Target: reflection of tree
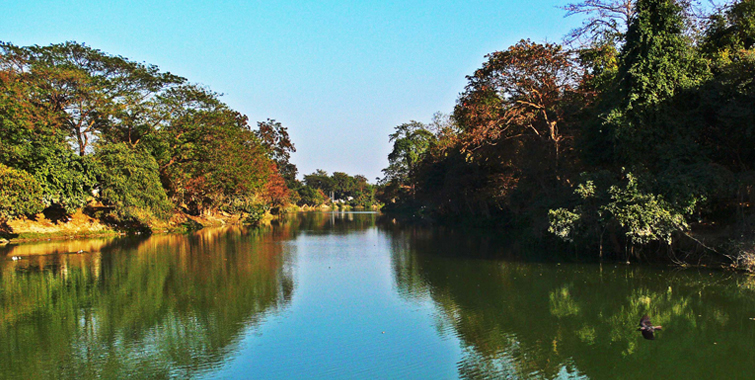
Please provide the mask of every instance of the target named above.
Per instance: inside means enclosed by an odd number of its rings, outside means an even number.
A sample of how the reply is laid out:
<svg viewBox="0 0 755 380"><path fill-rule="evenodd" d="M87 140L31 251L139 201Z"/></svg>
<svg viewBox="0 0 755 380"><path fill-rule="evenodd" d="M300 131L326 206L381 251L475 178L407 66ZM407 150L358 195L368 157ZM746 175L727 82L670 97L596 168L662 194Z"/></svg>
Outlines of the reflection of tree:
<svg viewBox="0 0 755 380"><path fill-rule="evenodd" d="M579 306L571 296L570 291L571 285L565 285L549 293L550 309L551 314L559 318L572 316L576 316L579 314L580 310Z"/></svg>
<svg viewBox="0 0 755 380"><path fill-rule="evenodd" d="M566 265L527 263L488 259L463 257L468 247L482 244L473 235L469 241L461 234L441 233L419 228L407 230L385 228L393 237L393 264L397 287L407 299L432 299L439 307L442 324L451 325L462 343L464 355L458 366L462 378L572 378L587 377L595 379L633 378L737 378L755 368L755 349L752 344L755 327L749 318L755 315L752 279L719 273L673 272L653 268L589 265ZM665 326L655 342L644 341L635 328L642 314L651 314L654 323ZM503 255L508 247L491 243L484 247L488 253L499 252Z"/></svg>
<svg viewBox="0 0 755 380"><path fill-rule="evenodd" d="M349 212L309 212L303 214L293 222L296 226L297 230L305 231L309 234L343 235L357 231L365 230L375 225L378 214L370 212L361 212L357 213Z"/></svg>
<svg viewBox="0 0 755 380"><path fill-rule="evenodd" d="M207 230L190 236L164 235L134 241L134 246L112 244L92 254L29 256L19 261L1 260L0 268L0 378L148 378L191 377L216 366L235 348L240 335L248 326L257 324L267 313L274 312L290 301L293 291L293 281L283 264L280 244L275 244L275 234L237 229L220 231ZM286 234L286 227L277 226L278 232Z"/></svg>

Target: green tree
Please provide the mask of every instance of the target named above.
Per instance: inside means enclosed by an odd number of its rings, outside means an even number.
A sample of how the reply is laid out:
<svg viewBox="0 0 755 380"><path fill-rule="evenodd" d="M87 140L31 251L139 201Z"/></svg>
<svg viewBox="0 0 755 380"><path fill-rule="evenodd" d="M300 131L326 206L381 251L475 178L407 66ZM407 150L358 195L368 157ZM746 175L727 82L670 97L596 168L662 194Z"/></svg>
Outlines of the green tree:
<svg viewBox="0 0 755 380"><path fill-rule="evenodd" d="M730 59L729 55L735 53L740 50L753 48L755 45L755 1L751 0L739 0L730 4L721 12L711 15L706 33L703 39L702 50L714 59L726 61Z"/></svg>
<svg viewBox="0 0 755 380"><path fill-rule="evenodd" d="M296 203L302 206L306 205L309 206L316 206L324 204L327 198L327 197L321 189L316 188L309 186L303 186L297 191L301 199Z"/></svg>
<svg viewBox="0 0 755 380"><path fill-rule="evenodd" d="M149 153L141 149L131 148L124 143L103 145L96 150L95 160L101 169L99 173L100 197L104 203L115 207L114 213L117 218L123 221L133 221L146 226L156 217L162 219L166 218L173 208L160 182L157 162Z"/></svg>
<svg viewBox="0 0 755 380"><path fill-rule="evenodd" d="M70 212L84 204L91 195L91 190L95 184L94 169L89 158L76 155L68 142L66 133L60 133L60 125L66 117L63 110L51 107L47 101L51 93L41 85L37 73L30 71L28 58L23 54L24 49L8 44L1 44L0 49L0 116L0 163L31 174L42 188L43 192L42 200L46 207L56 203Z"/></svg>
<svg viewBox="0 0 755 380"><path fill-rule="evenodd" d="M314 172L308 175L304 175L304 183L305 187L309 187L314 189L318 189L324 192L328 198L330 192L334 190L334 186L333 181L326 171L319 169Z"/></svg>
<svg viewBox="0 0 755 380"><path fill-rule="evenodd" d="M434 138L434 134L429 130L425 124L413 120L407 123L404 123L395 127L395 131L389 136L390 140L393 144L393 148L388 156L389 166L382 170L385 176L384 181L408 190L411 195L415 190L415 170L424 153L430 145Z"/></svg>
<svg viewBox="0 0 755 380"><path fill-rule="evenodd" d="M74 139L80 155L85 155L94 141L101 137L110 141L135 143L148 131L155 128L161 118L154 117L152 102L165 87L183 83L185 79L166 73L160 73L157 67L133 62L119 56L113 56L75 41L45 46L33 46L8 50L25 62L30 74L42 91L42 99L47 106L63 113L59 126Z"/></svg>
<svg viewBox="0 0 755 380"><path fill-rule="evenodd" d="M696 92L710 75L704 62L691 45L691 40L684 32L684 9L678 2L671 0L639 0L636 4L636 14L629 27L619 60L615 82L603 95L596 121L588 123L582 146L587 161L598 167L610 168L607 176L596 171L604 180L594 188L590 180L582 181L576 192L581 196L577 207L568 212L563 210L551 212L551 232L566 236L571 221L579 220L583 227L577 229L596 239L606 231L612 236L617 233L626 244L640 246L657 241L670 244L674 234L688 229L687 216L696 211L715 189L717 174L699 143L699 125L695 119L699 102ZM593 195L586 195L591 187ZM621 244L614 244L617 250Z"/></svg>
<svg viewBox="0 0 755 380"><path fill-rule="evenodd" d="M0 219L9 219L24 215L32 215L42 211L44 205L41 200L42 198L42 189L38 182L28 173L0 164Z"/></svg>

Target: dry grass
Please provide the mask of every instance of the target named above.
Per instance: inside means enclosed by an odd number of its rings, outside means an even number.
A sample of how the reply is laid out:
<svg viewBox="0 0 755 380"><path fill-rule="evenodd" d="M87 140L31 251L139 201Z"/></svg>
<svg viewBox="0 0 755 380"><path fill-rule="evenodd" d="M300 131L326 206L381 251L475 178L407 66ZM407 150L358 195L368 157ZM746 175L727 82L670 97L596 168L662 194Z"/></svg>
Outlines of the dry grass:
<svg viewBox="0 0 755 380"><path fill-rule="evenodd" d="M29 218L20 218L11 220L4 223L2 232L6 235L13 237L13 241L44 238L97 235L112 234L116 232L113 229L100 221L85 214L81 210L77 210L77 212L67 218L67 220L51 220L41 213Z"/></svg>

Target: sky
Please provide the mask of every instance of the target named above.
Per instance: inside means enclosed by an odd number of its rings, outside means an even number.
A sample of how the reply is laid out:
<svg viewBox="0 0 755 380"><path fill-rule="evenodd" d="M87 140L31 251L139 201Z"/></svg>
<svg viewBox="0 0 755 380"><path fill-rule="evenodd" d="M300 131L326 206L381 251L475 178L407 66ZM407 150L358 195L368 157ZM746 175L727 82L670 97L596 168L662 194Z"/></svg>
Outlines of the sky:
<svg viewBox="0 0 755 380"><path fill-rule="evenodd" d="M391 148L388 135L400 124L413 120L429 123L434 112L450 113L469 76L484 62L486 54L505 49L526 37L536 42L558 42L581 21L574 17L564 18L565 12L557 7L565 5L569 0L374 1L310 1L88 0L76 1L4 0L0 20L0 40L23 46L79 41L110 54L150 64L223 94L221 100L256 122L272 118L286 126L297 150L291 161L299 167L299 177L319 169L365 175L372 182L381 175Z"/></svg>

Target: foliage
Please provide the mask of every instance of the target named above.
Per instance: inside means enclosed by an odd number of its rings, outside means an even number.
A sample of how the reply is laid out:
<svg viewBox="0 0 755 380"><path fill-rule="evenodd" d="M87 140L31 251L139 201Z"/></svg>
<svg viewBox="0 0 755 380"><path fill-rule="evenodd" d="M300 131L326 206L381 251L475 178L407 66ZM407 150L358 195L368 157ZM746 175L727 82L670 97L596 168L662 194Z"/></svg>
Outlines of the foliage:
<svg viewBox="0 0 755 380"><path fill-rule="evenodd" d="M456 215L478 215L484 218L497 217L512 220L511 216L538 212L551 203L549 197L558 195L570 168L573 147L576 114L588 100L581 89L584 73L575 54L555 44L539 44L523 40L508 49L490 54L483 66L468 78L468 84L458 101L453 114L453 122L445 128L435 128L436 134L429 133L425 126L411 123L399 126L391 137L394 141L394 150L389 158L390 165L386 170L386 184L381 198L389 207L403 208L405 204L416 210L428 209L433 216L445 218ZM414 138L413 131L424 131L421 138ZM545 189L546 194L538 193Z"/></svg>
<svg viewBox="0 0 755 380"><path fill-rule="evenodd" d="M41 200L42 196L42 189L38 182L28 173L0 164L0 219L7 219L25 215L32 215L42 211L44 206Z"/></svg>
<svg viewBox="0 0 755 380"><path fill-rule="evenodd" d="M711 15L705 35L703 39L702 50L715 60L727 60L729 54L732 54L740 50L752 49L755 45L755 1L749 0L740 0L729 4L723 12Z"/></svg>
<svg viewBox="0 0 755 380"><path fill-rule="evenodd" d="M300 196L299 205L319 206L328 201L335 203L348 204L355 207L357 206L368 208L377 204L375 197L376 190L374 186L368 183L366 177L359 175L351 176L346 173L340 172L334 172L332 176L323 170L318 169L313 173L304 176L304 185L297 190Z"/></svg>
<svg viewBox="0 0 755 380"><path fill-rule="evenodd" d="M324 204L327 198L322 189L311 187L313 186L302 186L298 191L300 198L298 204L303 206L304 205L315 206L319 205Z"/></svg>
<svg viewBox="0 0 755 380"><path fill-rule="evenodd" d="M671 245L674 233L686 230L688 226L683 213L675 209L659 195L647 192L641 189L638 179L632 173L627 173L624 181L605 187L605 178L602 184L597 186L593 180L588 179L576 188L575 193L580 199L575 208L571 210L560 208L549 212L550 227L549 231L564 240L573 242L578 235L586 235L590 239L599 239L608 230L622 234L630 244L640 246L659 241Z"/></svg>
<svg viewBox="0 0 755 380"><path fill-rule="evenodd" d="M58 133L57 127L61 113L47 106L44 101L45 90L27 73L22 70L25 61L12 53L16 47L6 44L0 46L3 52L0 56L0 163L31 174L42 189L41 201L47 206L58 204L70 212L83 205L91 195L90 191L95 186L94 169L89 158L77 156L69 145L65 134Z"/></svg>
<svg viewBox="0 0 755 380"><path fill-rule="evenodd" d="M465 91L461 96L455 111L455 118L468 137L465 141L465 149L472 149L483 144L494 144L510 140L535 138L550 142L554 147L556 156L563 137L559 130L559 124L563 120L566 109L564 105L571 100L571 96L577 91L582 73L569 52L554 44L537 44L527 40L522 40L505 51L493 53L487 56L488 60L473 75L468 77L469 83Z"/></svg>
<svg viewBox="0 0 755 380"><path fill-rule="evenodd" d="M133 62L119 56L113 56L79 43L68 42L46 46L15 47L9 44L2 45L3 50L18 67L40 90L40 99L46 107L59 112L59 119L56 127L70 136L78 147L78 153L84 156L94 141L101 137L112 141L137 142L146 131L156 128L158 122L150 115L151 103L164 88L183 83L185 79L166 73L160 73L157 67Z"/></svg>
<svg viewBox="0 0 755 380"><path fill-rule="evenodd" d="M292 193L287 185L286 181L283 176L279 173L275 164L271 163L269 165L269 175L265 184L264 193L266 203L275 208L283 206L290 202L290 193Z"/></svg>
<svg viewBox="0 0 755 380"><path fill-rule="evenodd" d="M164 218L175 207L170 201L193 213L216 210L225 205L255 199L267 209L290 202L289 192L280 173L295 182L296 169L288 160L293 149L285 127L272 120L259 124L260 130L255 132L249 127L247 118L220 102L218 94L198 85L187 83L186 79L159 70L156 66L134 62L75 42L50 45L19 47L9 43L0 43L0 163L33 176L42 190L41 200L45 206L60 206L70 213L91 199L93 190L100 189L102 201L115 207L114 213L119 219L143 223L154 217Z"/></svg>
<svg viewBox="0 0 755 380"><path fill-rule="evenodd" d="M290 157L291 153L296 151L294 145L291 141L285 126L273 119L267 119L266 121L257 123L258 128L255 134L264 147L267 149L269 157L274 161L277 166L279 172L285 181L288 187L291 188L296 180L296 176L298 171L295 165L290 162Z"/></svg>
<svg viewBox="0 0 755 380"><path fill-rule="evenodd" d="M107 168L100 171L98 181L100 185L100 198L104 203L114 206L116 216L122 220L133 220L143 224L148 224L153 217L163 219L168 217L173 208L160 182L157 163L149 153L140 149L130 148L124 143L106 145L97 149L95 160L101 168Z"/></svg>
<svg viewBox="0 0 755 380"><path fill-rule="evenodd" d="M408 123L405 123L395 127L395 131L389 136L390 140L393 144L393 148L391 152L388 156L389 166L383 170L385 177L384 181L389 182L395 182L402 185L411 186L411 180L415 169L423 154L430 144L434 137L433 133L429 131L428 127L422 123L413 120Z"/></svg>
<svg viewBox="0 0 755 380"><path fill-rule="evenodd" d="M247 124L246 117L228 109L223 104L218 104L215 109L193 111L166 127L160 130L157 138L159 142L155 150L162 178L169 195L178 206L185 207L190 213L197 213L215 209L235 198L242 197L248 194L262 192L273 168L263 146L259 142Z"/></svg>
<svg viewBox="0 0 755 380"><path fill-rule="evenodd" d="M699 225L736 225L743 234L751 228L755 189L755 65L753 17L755 10L752 0L738 0L706 17L694 2L670 0L586 1L566 5L567 15L585 15L585 23L566 38L576 51L551 43L540 44L525 40L488 56L482 67L468 77L468 85L458 99L450 126L432 129L432 138L416 155L411 172L400 182L385 181L380 193L388 211L400 211L446 221L473 219L507 225L527 226L537 233L547 231L562 240L602 253L619 254L629 248L638 255L644 249L674 246L676 238ZM704 33L700 33L700 18L709 19Z"/></svg>
<svg viewBox="0 0 755 380"><path fill-rule="evenodd" d="M601 207L625 229L625 234L632 244L640 245L659 240L671 245L673 234L678 231L684 231L688 227L683 214L676 211L660 196L642 191L638 188L637 179L628 172L626 188L614 186L608 189L611 202Z"/></svg>
<svg viewBox="0 0 755 380"><path fill-rule="evenodd" d="M628 243L641 245L656 241L670 243L672 235L687 228L686 217L714 192L717 173L709 170L709 158L702 154L696 138L698 129L689 105L699 103L697 89L710 75L705 65L684 34L684 10L677 2L664 0L641 0L636 3L636 16L631 20L621 52L614 84L608 87L597 108L598 114L595 121L587 123L583 146L583 155L589 163L611 167L615 173L626 167L639 176L626 175L626 184L621 186L615 182L603 188L606 193L592 208L597 214L584 223L598 223L590 229L592 237L598 231L610 230L625 237ZM566 213L562 210L551 213L551 231L563 234ZM696 174L696 181L689 181Z"/></svg>

